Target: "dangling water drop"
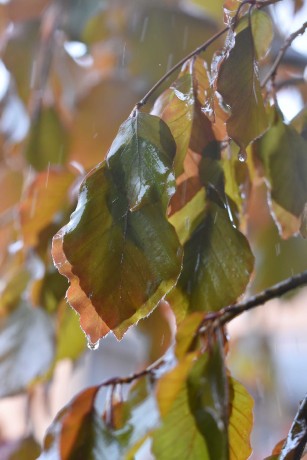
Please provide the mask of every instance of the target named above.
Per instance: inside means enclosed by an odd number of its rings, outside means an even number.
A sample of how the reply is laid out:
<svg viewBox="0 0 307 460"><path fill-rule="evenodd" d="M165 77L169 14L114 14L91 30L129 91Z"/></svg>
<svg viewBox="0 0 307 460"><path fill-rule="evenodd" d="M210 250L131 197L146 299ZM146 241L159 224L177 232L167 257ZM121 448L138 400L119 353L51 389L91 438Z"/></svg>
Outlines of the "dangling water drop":
<svg viewBox="0 0 307 460"><path fill-rule="evenodd" d="M87 347L92 351L94 351L98 349L99 347L99 339L98 341L94 343L89 339L87 341Z"/></svg>
<svg viewBox="0 0 307 460"><path fill-rule="evenodd" d="M246 162L247 158L247 152L245 150L241 149L240 150L238 154L238 161L242 162L242 163Z"/></svg>

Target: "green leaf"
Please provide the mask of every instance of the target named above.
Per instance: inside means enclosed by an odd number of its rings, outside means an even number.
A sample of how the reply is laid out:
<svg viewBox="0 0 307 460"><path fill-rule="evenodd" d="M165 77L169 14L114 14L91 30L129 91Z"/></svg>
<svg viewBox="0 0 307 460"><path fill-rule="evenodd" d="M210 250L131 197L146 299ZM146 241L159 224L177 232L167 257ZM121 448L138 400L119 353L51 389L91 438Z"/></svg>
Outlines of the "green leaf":
<svg viewBox="0 0 307 460"><path fill-rule="evenodd" d="M231 50L225 60L221 63L217 84L217 88L219 92L223 97L225 104L229 105L231 111L231 115L227 122L227 127L228 135L244 150L250 142L261 135L268 127L268 122L260 87L257 65L255 58L255 52L251 28L247 27L236 36L235 41L235 45Z"/></svg>
<svg viewBox="0 0 307 460"><path fill-rule="evenodd" d="M169 129L161 119L151 115L139 113L124 123L112 145L106 160L89 173L81 186L77 208L71 217L70 223L55 236L53 242L53 257L59 271L70 280L71 285L67 293L68 302L79 312L81 325L93 343L112 330L117 337L121 338L126 330L141 318L147 316L175 283L181 269L181 250L175 231L166 218L168 202L175 189L174 176L172 172L172 164L175 152L175 144Z"/></svg>
<svg viewBox="0 0 307 460"><path fill-rule="evenodd" d="M193 363L194 355L190 355L183 360L176 368L160 379L158 386L158 399L162 420L162 425L153 434L153 444L152 449L155 456L156 460L175 460L179 459L190 460L208 460L210 459L206 445L204 440L196 425L195 419L191 413L189 405L188 392L186 381L187 375Z"/></svg>
<svg viewBox="0 0 307 460"><path fill-rule="evenodd" d="M29 164L33 166L35 170L40 171L46 169L51 165L61 165L65 163L68 155L68 139L67 132L62 123L56 110L52 108L43 108L37 115L32 124L26 146L25 151L25 156Z"/></svg>
<svg viewBox="0 0 307 460"><path fill-rule="evenodd" d="M217 310L234 302L244 291L248 282L253 269L254 259L246 238L233 225L225 208L220 205L208 200L206 210L200 223L189 240L185 243L184 250L183 268L177 285L185 299L188 311L208 311Z"/></svg>
<svg viewBox="0 0 307 460"><path fill-rule="evenodd" d="M197 340L196 333L201 322L204 318L204 314L201 312L194 312L186 317L179 325L177 331L176 336L176 340L175 355L178 360L182 359L188 352L193 351L195 347L194 343L197 343L196 338Z"/></svg>
<svg viewBox="0 0 307 460"><path fill-rule="evenodd" d="M240 21L236 30L237 33L245 28L249 26L249 22L251 19L251 24L252 34L256 55L257 59L260 60L264 58L268 54L274 35L272 20L268 14L262 10L255 9L252 13L251 18L246 14Z"/></svg>
<svg viewBox="0 0 307 460"><path fill-rule="evenodd" d="M170 88L160 95L156 101L151 113L160 116L168 125L176 142L177 147L174 168L177 177L183 172L183 165L184 161L190 141L192 129L194 109L195 100L193 87L192 64L190 60L183 68L176 81L172 84Z"/></svg>
<svg viewBox="0 0 307 460"><path fill-rule="evenodd" d="M208 352L200 356L197 360L189 374L187 381L188 395L190 409L195 419L199 431L205 440L208 450L210 459L228 460L228 435L227 431L228 423L228 384L224 360L223 345L219 339Z"/></svg>
<svg viewBox="0 0 307 460"><path fill-rule="evenodd" d="M53 358L53 331L52 324L49 317L40 308L31 308L26 305L22 305L9 316L0 320L0 378L1 382L0 397L11 395L24 391L27 387L34 379L43 375L48 369ZM24 364L31 362L31 365Z"/></svg>
<svg viewBox="0 0 307 460"><path fill-rule="evenodd" d="M229 442L229 460L245 460L249 458L252 451L250 442L250 438L253 426L253 410L254 402L252 397L243 386L243 385L234 378L230 377L229 382L230 408L228 432Z"/></svg>
<svg viewBox="0 0 307 460"><path fill-rule="evenodd" d="M291 125L307 142L307 106L305 106L291 121Z"/></svg>
<svg viewBox="0 0 307 460"><path fill-rule="evenodd" d="M256 152L262 163L265 176L270 188L271 197L280 206L295 216L299 217L303 211L307 198L307 142L295 131L293 127L285 124L280 117L276 114L275 121L267 133L256 143Z"/></svg>

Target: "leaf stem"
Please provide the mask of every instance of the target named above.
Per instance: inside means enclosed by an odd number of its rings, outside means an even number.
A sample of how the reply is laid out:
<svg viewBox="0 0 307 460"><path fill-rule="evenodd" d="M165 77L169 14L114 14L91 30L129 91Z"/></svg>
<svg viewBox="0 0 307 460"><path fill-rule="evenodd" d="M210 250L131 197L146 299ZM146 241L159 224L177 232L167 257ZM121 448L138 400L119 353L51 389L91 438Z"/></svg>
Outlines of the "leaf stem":
<svg viewBox="0 0 307 460"><path fill-rule="evenodd" d="M280 49L276 58L271 68L266 76L263 80L261 84L262 89L268 82L271 79L274 85L274 83L275 79L279 65L280 65L285 53L295 39L300 35L304 34L305 31L307 27L307 22L305 22L299 29L294 32L285 40L284 44Z"/></svg>

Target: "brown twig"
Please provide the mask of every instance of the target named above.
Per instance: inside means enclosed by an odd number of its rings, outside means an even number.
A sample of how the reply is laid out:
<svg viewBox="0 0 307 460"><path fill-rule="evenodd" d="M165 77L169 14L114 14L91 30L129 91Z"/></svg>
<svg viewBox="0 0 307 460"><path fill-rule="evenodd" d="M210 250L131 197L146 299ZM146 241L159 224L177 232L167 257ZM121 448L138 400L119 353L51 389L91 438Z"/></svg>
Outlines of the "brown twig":
<svg viewBox="0 0 307 460"><path fill-rule="evenodd" d="M226 27L214 35L208 40L194 50L182 59L177 63L156 82L155 84L135 106L131 114L135 114L137 110L138 110L147 103L152 94L177 70L182 67L184 63L193 57L204 51L213 43L220 37L228 31L235 28L237 24L239 18L239 14L243 6L248 4L259 9L261 9L269 5L277 3L282 0L244 0L239 6L233 20L232 24Z"/></svg>
<svg viewBox="0 0 307 460"><path fill-rule="evenodd" d="M301 287L307 284L307 270L301 273L285 280L256 295L251 297L246 300L226 307L220 311L207 314L198 329L197 333L202 332L206 323L217 321L219 325L224 325L232 320L241 314L254 308L262 305L273 298L277 298L299 287Z"/></svg>
<svg viewBox="0 0 307 460"><path fill-rule="evenodd" d="M294 32L285 40L284 44L280 49L276 58L270 70L266 76L263 80L261 84L261 87L263 87L267 84L269 80L271 80L274 87L274 83L276 75L278 68L281 63L286 51L290 47L292 43L298 36L303 34L305 31L307 27L307 22L305 22L299 29Z"/></svg>

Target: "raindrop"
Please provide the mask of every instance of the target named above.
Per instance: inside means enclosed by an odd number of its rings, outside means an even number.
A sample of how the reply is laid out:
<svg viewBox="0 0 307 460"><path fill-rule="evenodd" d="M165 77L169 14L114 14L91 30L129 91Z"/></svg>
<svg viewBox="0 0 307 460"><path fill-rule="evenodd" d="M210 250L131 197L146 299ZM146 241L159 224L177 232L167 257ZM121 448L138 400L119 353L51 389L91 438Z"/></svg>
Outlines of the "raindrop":
<svg viewBox="0 0 307 460"><path fill-rule="evenodd" d="M99 347L99 339L98 341L94 343L89 339L87 341L87 347L92 351L94 351L98 349Z"/></svg>
<svg viewBox="0 0 307 460"><path fill-rule="evenodd" d="M242 163L246 162L247 158L247 154L245 150L241 149L240 150L238 154L238 161L242 162Z"/></svg>

